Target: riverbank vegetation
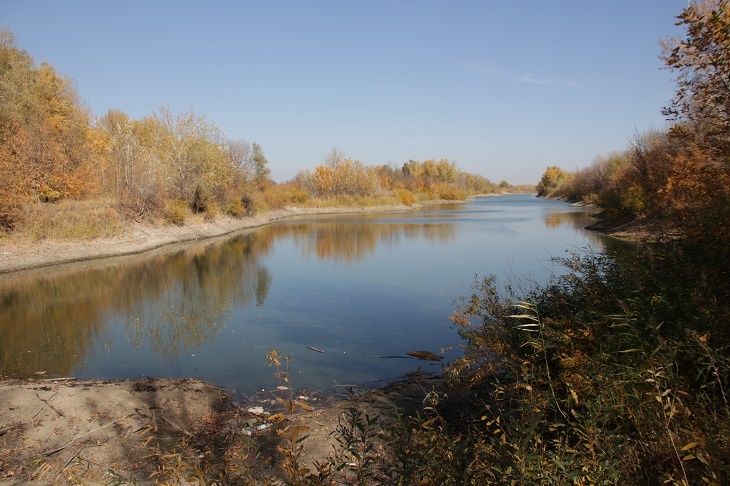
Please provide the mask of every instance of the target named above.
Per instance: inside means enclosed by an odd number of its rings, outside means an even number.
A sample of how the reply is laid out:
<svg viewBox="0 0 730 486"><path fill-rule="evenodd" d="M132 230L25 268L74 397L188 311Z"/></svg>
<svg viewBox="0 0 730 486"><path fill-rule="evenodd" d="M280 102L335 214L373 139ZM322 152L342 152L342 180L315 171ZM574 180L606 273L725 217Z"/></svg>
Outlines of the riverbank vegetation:
<svg viewBox="0 0 730 486"><path fill-rule="evenodd" d="M208 221L220 215L238 217L288 206L376 206L400 204L412 205L433 199L462 200L476 194L533 190L532 186L516 188L504 181L496 185L482 176L462 172L452 160L407 161L402 167L369 165L347 157L335 148L315 170L303 170L292 180L278 185L271 179L268 161L260 144L229 138L212 121L190 109L176 114L163 105L142 119L133 119L116 108L95 119L70 80L45 63L39 65L17 45L10 30L0 29L0 230L27 233L34 239L108 236L109 232L122 231L124 222L162 222L179 225L195 214ZM112 215L100 220L98 214Z"/></svg>

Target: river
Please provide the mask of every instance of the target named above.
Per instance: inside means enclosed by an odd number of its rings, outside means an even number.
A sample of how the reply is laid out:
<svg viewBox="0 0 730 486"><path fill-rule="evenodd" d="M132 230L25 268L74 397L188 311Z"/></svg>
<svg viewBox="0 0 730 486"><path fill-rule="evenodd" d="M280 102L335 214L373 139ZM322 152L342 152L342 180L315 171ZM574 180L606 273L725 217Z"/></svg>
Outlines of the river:
<svg viewBox="0 0 730 486"><path fill-rule="evenodd" d="M561 271L549 262L551 256L564 256L566 251L601 247L601 237L581 229L590 222L589 212L563 202L538 199L528 194L478 198L464 204L429 206L412 211L296 217L210 241L137 256L68 267L63 272L36 272L0 283L0 375L8 377L32 376L119 379L153 376L200 378L244 395L279 385L264 355L276 348L289 357L288 372L294 389L328 389L337 385L382 383L419 368L438 372L443 363L424 362L408 357L407 352L421 349L444 355L444 363L457 356L459 339L449 321L460 296L468 295L475 279L494 274L504 281L515 278L544 284L551 273Z"/></svg>

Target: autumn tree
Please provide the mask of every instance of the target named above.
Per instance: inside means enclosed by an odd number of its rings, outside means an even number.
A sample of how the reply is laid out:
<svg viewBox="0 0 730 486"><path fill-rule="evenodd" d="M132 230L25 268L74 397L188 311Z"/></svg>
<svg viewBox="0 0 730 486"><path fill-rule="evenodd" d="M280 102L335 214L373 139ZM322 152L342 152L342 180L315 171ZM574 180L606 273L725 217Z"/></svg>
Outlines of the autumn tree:
<svg viewBox="0 0 730 486"><path fill-rule="evenodd" d="M335 167L339 164L346 159L344 152L340 149L334 146L324 157L323 161L325 166L330 167Z"/></svg>
<svg viewBox="0 0 730 486"><path fill-rule="evenodd" d="M537 186L538 190L538 196L550 196L563 184L570 180L571 176L570 174L564 171L559 166L549 166L543 174L540 181Z"/></svg>
<svg viewBox="0 0 730 486"><path fill-rule="evenodd" d="M678 24L685 29L684 37L665 40L663 59L668 68L675 73L677 86L674 97L664 112L669 118L678 122L673 132L681 142L680 148L669 155L670 161L664 186L657 192L667 204L665 213L672 217L678 229L692 240L710 239L726 246L730 240L730 133L730 2L726 0L695 0L681 12Z"/></svg>
<svg viewBox="0 0 730 486"><path fill-rule="evenodd" d="M126 113L119 110L111 109L96 121L96 127L102 134L103 143L99 165L102 173L102 185L104 193L113 197L122 213L137 219L147 217L161 207L165 193L165 174L160 157L154 147L154 143L160 136L161 128L151 117L139 121L131 120Z"/></svg>
<svg viewBox="0 0 730 486"><path fill-rule="evenodd" d="M0 181L0 218L4 227L11 227L17 218L16 210L20 205L35 201L54 201L66 198L78 198L96 189L96 181L92 169L92 154L89 143L90 113L80 100L72 82L59 74L47 63L36 66L32 58L15 44L14 36L8 29L0 29L0 141L3 145L0 166L3 171Z"/></svg>
<svg viewBox="0 0 730 486"><path fill-rule="evenodd" d="M229 162L235 171L237 180L241 185L254 180L255 172L251 156L252 150L251 144L241 139L227 141L227 153Z"/></svg>
<svg viewBox="0 0 730 486"><path fill-rule="evenodd" d="M423 166L419 161L415 160L410 160L403 164L402 170L403 174L407 176L415 179L419 179L423 174Z"/></svg>
<svg viewBox="0 0 730 486"><path fill-rule="evenodd" d="M666 39L662 42L663 52L662 58L668 68L676 74L676 91L671 103L662 111L671 119L687 125L701 144L709 148L727 164L730 156L730 3L726 0L695 0L678 17L679 21L677 25L683 26L687 34L683 37Z"/></svg>
<svg viewBox="0 0 730 486"><path fill-rule="evenodd" d="M202 116L198 115L191 109L178 113L174 113L167 107L161 106L153 116L155 121L160 127L157 138L154 142L154 146L164 163L171 192L170 196L183 201L192 202L194 192L203 168L204 159L200 157L200 146L212 133L216 128Z"/></svg>
<svg viewBox="0 0 730 486"><path fill-rule="evenodd" d="M380 179L376 168L366 165L361 162L345 157L339 149L334 149L324 157L324 163L318 166L312 171L300 171L296 178L300 185L315 195L321 197L348 196L362 197L375 195L381 191Z"/></svg>

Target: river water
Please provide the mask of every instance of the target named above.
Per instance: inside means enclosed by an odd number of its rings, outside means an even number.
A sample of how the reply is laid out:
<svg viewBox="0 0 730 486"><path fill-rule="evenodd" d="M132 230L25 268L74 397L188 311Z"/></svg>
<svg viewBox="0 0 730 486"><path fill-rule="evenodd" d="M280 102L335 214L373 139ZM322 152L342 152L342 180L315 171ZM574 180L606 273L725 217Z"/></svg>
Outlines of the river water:
<svg viewBox="0 0 730 486"><path fill-rule="evenodd" d="M0 281L0 377L31 376L115 379L149 377L197 377L245 395L279 384L264 355L277 348L290 358L287 369L294 389L327 389L337 385L382 383L419 368L439 372L442 364L409 359L407 352L423 349L445 356L444 363L457 356L459 339L450 322L458 297L468 295L475 281L493 273L504 281L517 277L540 283L559 270L548 261L551 256L564 256L566 251L601 247L601 237L581 229L591 221L588 212L563 202L538 199L528 194L478 198L465 204L438 205L405 212L311 216L286 219L271 225L192 245L184 245L141 255L18 275Z"/></svg>

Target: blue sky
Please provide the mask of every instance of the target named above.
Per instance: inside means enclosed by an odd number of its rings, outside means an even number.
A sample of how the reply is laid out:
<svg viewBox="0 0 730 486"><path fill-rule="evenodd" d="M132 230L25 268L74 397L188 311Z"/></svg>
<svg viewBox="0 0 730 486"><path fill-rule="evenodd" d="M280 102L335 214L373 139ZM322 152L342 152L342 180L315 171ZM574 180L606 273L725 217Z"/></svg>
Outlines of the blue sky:
<svg viewBox="0 0 730 486"><path fill-rule="evenodd" d="M191 107L217 125L231 138L260 143L276 181L290 180L301 169L313 169L334 146L346 155L369 164L402 164L410 159L449 158L463 170L482 175L496 182L536 183L548 165L558 165L569 171L589 165L596 155L625 149L635 133L666 126L660 109L671 99L674 85L671 72L661 69L659 39L680 33L674 22L688 0L428 1L160 1L0 0L0 24L14 32L17 43L39 62L47 62L76 81L79 93L97 116L115 107L138 119L163 104L178 112Z"/></svg>

